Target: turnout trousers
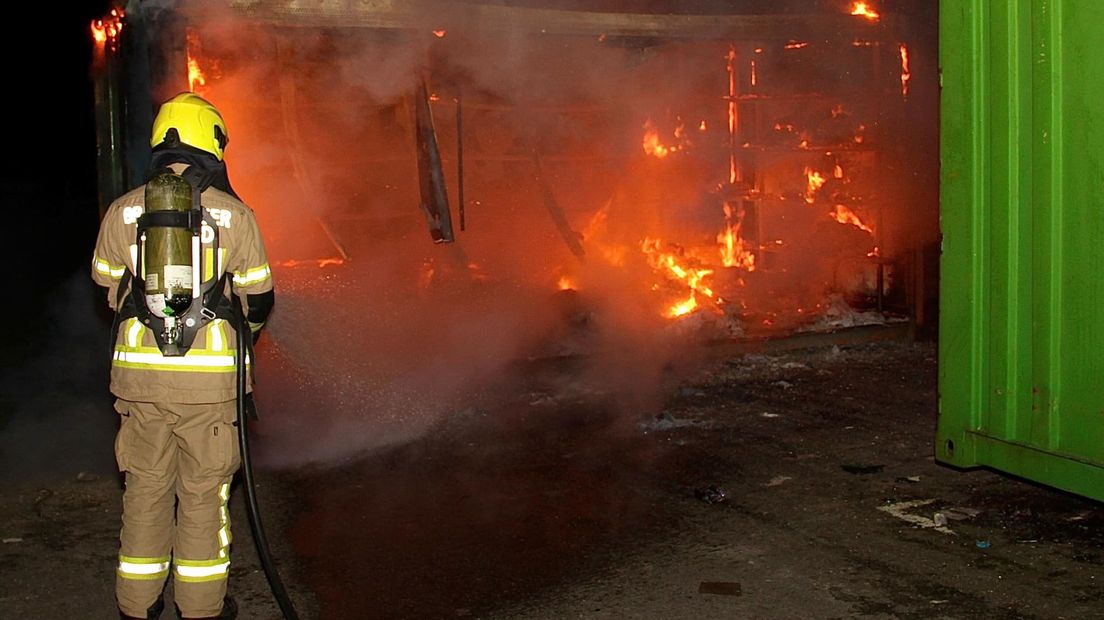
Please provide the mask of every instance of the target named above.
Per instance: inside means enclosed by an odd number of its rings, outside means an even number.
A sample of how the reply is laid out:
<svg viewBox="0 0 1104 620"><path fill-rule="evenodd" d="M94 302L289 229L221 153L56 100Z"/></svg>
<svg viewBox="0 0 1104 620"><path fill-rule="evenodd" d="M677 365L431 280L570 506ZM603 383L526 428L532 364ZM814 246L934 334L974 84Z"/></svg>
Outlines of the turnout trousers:
<svg viewBox="0 0 1104 620"><path fill-rule="evenodd" d="M231 537L228 504L231 479L240 464L235 401L206 404L152 403L117 400L115 407L122 419L114 447L119 469L126 474L116 591L119 608L128 615L145 618L147 610L161 594L170 570L173 574L175 601L184 618L219 616L227 589Z"/></svg>

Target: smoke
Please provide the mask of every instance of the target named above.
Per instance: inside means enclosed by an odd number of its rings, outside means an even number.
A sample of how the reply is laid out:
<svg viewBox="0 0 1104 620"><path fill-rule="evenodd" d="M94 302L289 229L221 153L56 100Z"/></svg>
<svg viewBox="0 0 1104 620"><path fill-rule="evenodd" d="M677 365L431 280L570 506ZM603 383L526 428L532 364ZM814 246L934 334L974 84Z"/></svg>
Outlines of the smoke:
<svg viewBox="0 0 1104 620"><path fill-rule="evenodd" d="M35 308L34 312L21 311L4 323L13 326L4 348L6 363L0 386L0 481L36 482L58 478L73 479L82 470L108 476L115 471L112 439L119 422L111 407L112 398L106 389L111 348L107 337L109 321L103 289L94 285L89 278L86 265L61 276L53 285L42 290L42 299L23 299L23 308Z"/></svg>
<svg viewBox="0 0 1104 620"><path fill-rule="evenodd" d="M660 308L676 297L646 264L639 245L642 238L663 238L691 261L717 263L716 236L724 224L722 187L728 176L726 43L714 41L671 42L559 36L471 21L463 5L426 11L420 30L259 26L211 3L194 2L189 17L200 44L194 51L209 79L202 92L224 111L231 138L227 155L232 183L258 216L277 279L277 309L261 347L258 389L266 455L282 463L329 460L417 436L450 414L506 390L517 360L563 353L597 353L581 381L613 394L626 410L638 414L658 404L658 379L671 360L685 355L693 340L664 321ZM811 306L838 281L839 261L863 257L849 231L799 202L784 231L795 251L776 255L772 279L747 278L733 302L757 309ZM423 77L429 85L458 241L450 245L433 246L419 210L410 96ZM803 82L825 92L853 79L813 56L757 68L782 91ZM653 123L666 143L683 149L664 161L643 157L640 139L645 121ZM829 108L798 100L789 106L793 117L809 129L834 118ZM459 231L457 108L463 106L465 231ZM558 211L583 238L586 259L575 257L550 213ZM878 102L849 110L855 123L876 124ZM825 264L816 254L838 236L837 262ZM803 184L801 165L777 160L775 165ZM556 293L559 279L571 278L579 293ZM799 194L805 188L778 186L777 193ZM434 34L442 22L462 25ZM760 241L778 233L762 227Z"/></svg>

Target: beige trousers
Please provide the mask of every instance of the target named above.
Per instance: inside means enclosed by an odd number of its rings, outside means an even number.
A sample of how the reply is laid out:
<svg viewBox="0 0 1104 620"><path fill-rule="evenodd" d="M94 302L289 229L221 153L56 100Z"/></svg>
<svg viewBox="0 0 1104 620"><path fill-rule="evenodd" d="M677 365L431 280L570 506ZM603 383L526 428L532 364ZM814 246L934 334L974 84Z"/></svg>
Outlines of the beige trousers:
<svg viewBox="0 0 1104 620"><path fill-rule="evenodd" d="M146 612L161 593L171 567L174 574L175 601L185 618L217 616L221 612L229 570L230 523L227 504L232 476L240 464L235 401L210 404L145 403L117 400L115 407L122 419L114 447L120 471L126 472L116 592L119 608L128 615L146 618Z"/></svg>

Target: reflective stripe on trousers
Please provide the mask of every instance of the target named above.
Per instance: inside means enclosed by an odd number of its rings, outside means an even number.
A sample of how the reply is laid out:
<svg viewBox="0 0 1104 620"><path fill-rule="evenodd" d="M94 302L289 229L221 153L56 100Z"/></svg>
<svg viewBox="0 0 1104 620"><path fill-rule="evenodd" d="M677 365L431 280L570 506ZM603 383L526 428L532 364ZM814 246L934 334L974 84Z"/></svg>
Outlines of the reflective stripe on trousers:
<svg viewBox="0 0 1104 620"><path fill-rule="evenodd" d="M154 558L147 558L119 555L117 574L122 578L136 580L147 580L162 579L167 576L170 564L170 558L166 556Z"/></svg>

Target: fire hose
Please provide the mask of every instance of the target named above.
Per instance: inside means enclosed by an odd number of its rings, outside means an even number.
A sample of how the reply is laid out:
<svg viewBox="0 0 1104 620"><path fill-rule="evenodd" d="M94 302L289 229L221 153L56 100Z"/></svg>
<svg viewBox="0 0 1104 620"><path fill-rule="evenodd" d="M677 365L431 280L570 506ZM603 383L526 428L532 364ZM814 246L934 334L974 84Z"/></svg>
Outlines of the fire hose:
<svg viewBox="0 0 1104 620"><path fill-rule="evenodd" d="M238 352L236 367L237 418L240 452L248 519L258 556L271 590L283 615L286 620L298 620L298 616L273 561L263 526L257 497L249 446L247 423L246 360L247 351L252 348L247 341L250 331L244 313L238 311L239 323L236 327Z"/></svg>

